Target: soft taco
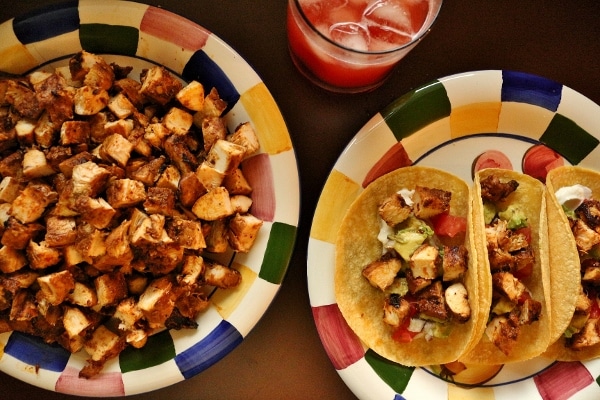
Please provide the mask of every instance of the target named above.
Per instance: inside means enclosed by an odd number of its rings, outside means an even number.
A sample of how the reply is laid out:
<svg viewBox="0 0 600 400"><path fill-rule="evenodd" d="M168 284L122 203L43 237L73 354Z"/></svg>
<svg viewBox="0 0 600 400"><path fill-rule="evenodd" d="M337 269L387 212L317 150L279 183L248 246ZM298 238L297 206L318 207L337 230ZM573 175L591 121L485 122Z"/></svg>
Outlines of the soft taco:
<svg viewBox="0 0 600 400"><path fill-rule="evenodd" d="M470 217L471 213L470 186L457 177L444 171L426 167L409 166L391 172L370 183L350 207L342 222L336 243L335 294L339 309L350 327L366 345L383 357L404 365L413 366L440 364L455 361L476 342L483 328L477 281L476 254L474 249Z"/></svg>
<svg viewBox="0 0 600 400"><path fill-rule="evenodd" d="M480 364L501 364L529 359L539 355L546 349L552 337L550 311L547 236L546 219L545 188L541 182L529 176L510 170L490 168L475 173L473 200L473 228L477 248L480 252L480 306L485 309L482 313L486 315L484 332L478 344L459 360L465 363Z"/></svg>
<svg viewBox="0 0 600 400"><path fill-rule="evenodd" d="M555 317L563 326L558 340L549 347L544 356L563 361L586 360L600 356L600 173L585 168L573 166L564 166L550 171L546 178L548 202L550 257L553 283L552 304L554 309L560 308L561 313Z"/></svg>

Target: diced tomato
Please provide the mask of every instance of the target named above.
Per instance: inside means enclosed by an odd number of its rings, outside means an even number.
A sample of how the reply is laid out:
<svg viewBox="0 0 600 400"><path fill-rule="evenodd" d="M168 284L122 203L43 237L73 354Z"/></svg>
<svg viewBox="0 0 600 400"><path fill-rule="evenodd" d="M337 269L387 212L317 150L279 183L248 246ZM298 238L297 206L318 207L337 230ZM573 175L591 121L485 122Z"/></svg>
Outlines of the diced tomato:
<svg viewBox="0 0 600 400"><path fill-rule="evenodd" d="M532 275L534 263L530 263L525 266L515 271L513 274L517 279L521 280L526 279Z"/></svg>
<svg viewBox="0 0 600 400"><path fill-rule="evenodd" d="M416 314L416 309L414 305L409 298L408 300L411 304L410 310L408 314L405 318L402 323L392 334L392 339L401 343L410 343L413 339L419 332L413 332L408 330L410 323L411 318Z"/></svg>
<svg viewBox="0 0 600 400"><path fill-rule="evenodd" d="M522 234L526 237L527 243L531 243L531 229L528 225L527 227L520 228L515 230L514 233L517 234Z"/></svg>
<svg viewBox="0 0 600 400"><path fill-rule="evenodd" d="M430 219L432 223L434 232L439 236L443 236L454 237L459 234L466 232L467 221L466 218L452 215L448 213L443 213L435 216Z"/></svg>

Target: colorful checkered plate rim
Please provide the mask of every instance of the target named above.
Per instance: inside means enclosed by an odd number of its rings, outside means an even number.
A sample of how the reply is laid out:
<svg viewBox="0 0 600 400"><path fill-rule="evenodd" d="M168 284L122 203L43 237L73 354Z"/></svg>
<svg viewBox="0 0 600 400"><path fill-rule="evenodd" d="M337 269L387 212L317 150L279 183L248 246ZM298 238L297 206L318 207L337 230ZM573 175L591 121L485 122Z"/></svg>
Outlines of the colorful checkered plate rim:
<svg viewBox="0 0 600 400"><path fill-rule="evenodd" d="M66 64L68 57L82 49L105 56L109 62L133 66L136 73L153 65L163 65L186 81L198 80L209 90L214 86L229 105L224 118L231 131L242 122L250 121L258 135L261 146L258 154L244 161L242 169L253 188L253 214L263 220L264 224L251 252L226 254L223 261L235 267L242 273L244 283L233 291L217 291L211 296L212 306L198 318L198 330L164 331L150 337L146 346L139 350L127 349L116 359L108 363L100 375L90 380L78 379L78 373L85 363L86 356L81 353L71 355L59 346L48 345L36 338L17 333L0 333L0 370L21 380L46 389L73 395L107 397L147 392L190 378L216 363L240 344L266 311L280 287L288 266L294 246L299 216L299 183L295 153L286 125L275 101L261 79L242 57L211 32L191 21L163 9L127 1L99 1L82 0L68 2L39 9L6 22L0 25L0 71L21 74L40 69L50 70Z"/></svg>
<svg viewBox="0 0 600 400"><path fill-rule="evenodd" d="M353 138L337 161L327 180L317 205L311 229L308 247L308 286L313 315L323 346L338 373L358 398L375 400L460 399L497 400L534 399L554 400L565 399L600 399L600 360L568 363L554 362L540 358L526 362L505 365L498 371L491 372L485 382L468 388L449 383L435 374L435 368L410 368L390 362L366 347L348 327L337 306L334 291L334 246L338 228L348 208L368 183L387 172L412 164L431 166L451 172L471 183L473 166L481 154L492 152L511 164L513 169L539 177L540 169L535 167L532 155L543 153L554 157L553 165L579 165L600 169L600 107L576 91L546 78L515 71L486 70L457 74L428 83L399 98L371 119Z"/></svg>

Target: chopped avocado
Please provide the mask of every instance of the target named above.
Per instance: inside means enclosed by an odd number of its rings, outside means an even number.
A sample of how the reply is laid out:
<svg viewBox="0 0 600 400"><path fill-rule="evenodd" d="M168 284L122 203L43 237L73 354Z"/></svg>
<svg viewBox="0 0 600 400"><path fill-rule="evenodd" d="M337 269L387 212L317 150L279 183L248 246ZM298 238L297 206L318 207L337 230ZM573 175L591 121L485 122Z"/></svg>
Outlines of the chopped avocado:
<svg viewBox="0 0 600 400"><path fill-rule="evenodd" d="M495 206L493 203L489 202L484 202L483 205L483 212L485 223L486 224L491 224L491 223L495 216L497 211Z"/></svg>
<svg viewBox="0 0 600 400"><path fill-rule="evenodd" d="M434 232L426 223L411 216L407 222L401 226L403 227L394 234L389 236L389 239L393 240L394 244L393 246L396 251L404 260L408 261L414 252L424 241L433 236Z"/></svg>
<svg viewBox="0 0 600 400"><path fill-rule="evenodd" d="M508 222L507 228L511 229L517 229L522 228L527 226L527 218L524 212L515 205L509 205L505 210L498 213L498 217L503 220Z"/></svg>
<svg viewBox="0 0 600 400"><path fill-rule="evenodd" d="M393 283L386 289L386 293L392 293L397 294L402 297L406 295L409 291L408 286L407 279L403 277L399 277L401 278L395 278Z"/></svg>
<svg viewBox="0 0 600 400"><path fill-rule="evenodd" d="M569 338L574 334L578 333L584 327L586 322L587 322L589 316L587 315L583 315L575 314L572 319L570 324L568 328L565 330L564 335L567 338Z"/></svg>
<svg viewBox="0 0 600 400"><path fill-rule="evenodd" d="M452 325L448 324L435 323L435 325L432 332L434 337L439 338L445 338L449 336L451 332L451 326Z"/></svg>
<svg viewBox="0 0 600 400"><path fill-rule="evenodd" d="M574 210L564 206L563 204L562 208L566 216L571 220L576 220L577 218L577 217Z"/></svg>
<svg viewBox="0 0 600 400"><path fill-rule="evenodd" d="M501 297L491 310L491 313L496 315L500 315L508 313L515 307L515 304L511 302L511 301L504 297Z"/></svg>

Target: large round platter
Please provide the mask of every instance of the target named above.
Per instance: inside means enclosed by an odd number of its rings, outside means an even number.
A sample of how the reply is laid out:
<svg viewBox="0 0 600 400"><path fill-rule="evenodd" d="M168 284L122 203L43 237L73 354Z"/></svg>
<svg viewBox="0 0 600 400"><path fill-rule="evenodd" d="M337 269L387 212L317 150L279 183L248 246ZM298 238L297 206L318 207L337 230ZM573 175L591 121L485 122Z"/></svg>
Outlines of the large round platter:
<svg viewBox="0 0 600 400"><path fill-rule="evenodd" d="M78 378L78 373L85 363L86 355L81 353L71 355L61 347L48 345L33 337L16 333L0 333L0 370L30 384L62 393L85 396L121 396L150 391L190 378L216 363L241 343L265 312L279 289L287 269L295 241L299 214L299 184L295 154L287 128L274 99L255 71L231 48L208 30L182 17L156 7L125 1L72 1L47 7L0 24L0 71L21 74L37 70L49 70L66 65L69 57L82 49L104 56L107 61L134 68L130 76L139 80L140 70L161 64L185 81L198 80L209 90L214 86L228 105L224 118L230 131L247 120L254 126L261 145L258 154L244 161L243 169L254 190L252 213L264 222L254 246L248 254L230 253L220 260L242 272L243 283L233 291L217 291L212 294L210 308L198 317L198 330L163 331L150 337L146 346L139 350L127 350L106 365L101 374L88 380Z"/></svg>
<svg viewBox="0 0 600 400"><path fill-rule="evenodd" d="M472 184L472 167L481 154L491 154L511 164L513 169L546 178L538 161L551 155L551 165L574 164L600 169L600 107L582 95L563 85L538 76L511 71L488 70L464 73L443 78L426 84L401 97L372 118L353 138L337 161L326 182L315 212L308 245L308 287L313 315L323 346L338 373L358 398L375 400L422 399L493 399L497 400L534 399L595 399L600 397L600 360L567 363L537 358L531 361L500 366L474 384L459 385L440 378L434 368L409 368L383 359L361 342L347 325L338 308L334 293L334 258L337 230L347 210L353 201L372 180L394 169L413 164L436 167L453 173Z"/></svg>

